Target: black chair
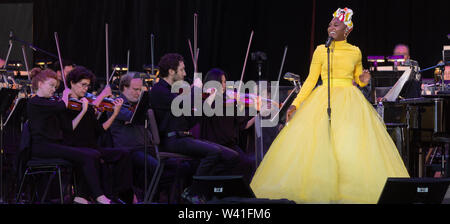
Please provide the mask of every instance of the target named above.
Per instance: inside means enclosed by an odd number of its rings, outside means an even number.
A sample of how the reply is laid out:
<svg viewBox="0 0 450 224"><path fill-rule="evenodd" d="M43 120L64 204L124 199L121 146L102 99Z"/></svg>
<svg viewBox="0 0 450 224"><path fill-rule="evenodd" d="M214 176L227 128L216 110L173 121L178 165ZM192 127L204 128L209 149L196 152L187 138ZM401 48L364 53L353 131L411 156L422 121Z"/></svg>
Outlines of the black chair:
<svg viewBox="0 0 450 224"><path fill-rule="evenodd" d="M188 156L176 153L163 152L159 151L158 147L160 143L160 140L158 128L153 110L149 109L147 112L147 116L148 116L151 134L152 145L154 146L156 157L158 164L156 169L152 177L152 179L148 187L147 191L145 195L144 202L151 203L153 199L161 177L162 173L163 173L165 164L168 159L174 158L178 160L192 160L193 158Z"/></svg>
<svg viewBox="0 0 450 224"><path fill-rule="evenodd" d="M400 130L400 141L401 147L399 150L398 148L399 152L405 161L406 160L408 159L408 154L409 152L407 150L406 144L408 140L409 139L406 139L408 135L406 134L406 130L408 126L406 123L385 123L386 128L389 129L394 129L399 128Z"/></svg>
<svg viewBox="0 0 450 224"><path fill-rule="evenodd" d="M441 133L437 132L432 134L432 141L431 143L433 148L430 157L431 155L431 161L429 162L432 171L440 171L441 173L441 177L449 177L449 171L450 167L448 165L448 153L446 153L445 149L445 145L450 143L450 135L446 133ZM440 158L441 160L439 166L433 166L432 161L438 154L438 153L439 148L440 150Z"/></svg>
<svg viewBox="0 0 450 224"><path fill-rule="evenodd" d="M31 176L41 174L50 174L50 176L47 183L43 194L41 198L41 202L42 204L45 200L49 190L52 182L56 175L58 175L59 190L60 196L60 203L63 204L64 202L64 191L65 187L63 187L62 178L62 169L72 169L72 164L66 160L60 159L51 159L33 158L26 163L26 169L22 179L16 199L16 204L20 201L24 184L28 176Z"/></svg>
<svg viewBox="0 0 450 224"><path fill-rule="evenodd" d="M21 176L23 168L25 168L25 173L24 171L22 178L18 180L20 183L18 192L16 198L16 204L20 201L22 194L23 187L27 177L42 174L50 174L49 178L46 185L44 192L41 198L41 202L42 204L45 200L49 190L52 182L56 175L58 175L60 199L61 204L65 203L63 197L64 193L64 189L66 189L67 185L63 187L62 178L62 173L63 169L65 169L72 172L70 172L73 178L73 187L76 192L76 184L75 175L73 174L73 165L68 161L62 159L56 158L49 159L47 158L41 158L31 157L31 141L32 141L28 122L25 122L23 128L21 137L21 141L19 151L18 164L19 176ZM38 192L35 190L35 195Z"/></svg>

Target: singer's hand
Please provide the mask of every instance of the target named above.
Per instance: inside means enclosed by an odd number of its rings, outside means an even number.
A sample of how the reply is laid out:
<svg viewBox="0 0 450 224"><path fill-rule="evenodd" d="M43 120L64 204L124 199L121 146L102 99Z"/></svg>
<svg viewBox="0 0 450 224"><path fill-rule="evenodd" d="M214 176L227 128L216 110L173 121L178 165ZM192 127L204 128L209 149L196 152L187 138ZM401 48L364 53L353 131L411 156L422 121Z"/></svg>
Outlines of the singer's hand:
<svg viewBox="0 0 450 224"><path fill-rule="evenodd" d="M293 105L291 105L288 109L287 113L286 122L286 123L289 122L290 119L294 116L296 111L296 107Z"/></svg>
<svg viewBox="0 0 450 224"><path fill-rule="evenodd" d="M359 76L360 81L366 84L369 83L370 79L371 79L371 75L369 71L366 68L364 71L363 69L363 73Z"/></svg>

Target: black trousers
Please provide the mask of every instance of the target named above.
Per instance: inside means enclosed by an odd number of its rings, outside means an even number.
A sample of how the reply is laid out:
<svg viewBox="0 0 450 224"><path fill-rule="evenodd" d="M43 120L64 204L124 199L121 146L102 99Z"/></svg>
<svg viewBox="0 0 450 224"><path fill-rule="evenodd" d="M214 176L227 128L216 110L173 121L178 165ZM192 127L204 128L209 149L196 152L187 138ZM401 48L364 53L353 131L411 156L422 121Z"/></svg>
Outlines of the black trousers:
<svg viewBox="0 0 450 224"><path fill-rule="evenodd" d="M176 178L184 177L190 174L191 167L189 163L184 163L180 164L177 160L173 159L169 159L166 163L165 170L161 178L161 184L169 182ZM144 151L143 147L138 147L131 149L131 156L133 164L134 174L135 179L134 182L136 187L143 189L144 185L144 176L145 158ZM147 153L146 160L147 158L147 180L150 182L157 168L158 162L154 155L154 149L151 147L149 147Z"/></svg>
<svg viewBox="0 0 450 224"><path fill-rule="evenodd" d="M100 148L96 149L90 149L98 151L101 154L100 159L101 177L103 190L105 194L111 197L119 196L122 193L131 193L132 197L133 173L132 158L130 154L129 150L120 148ZM87 188L80 190L86 192ZM84 196L87 194L80 194L80 196Z"/></svg>
<svg viewBox="0 0 450 224"><path fill-rule="evenodd" d="M174 137L164 138L161 145L163 151L177 153L190 156L201 160L197 168L195 175L204 176L232 174L232 170L239 162L239 153L229 148L209 141L196 139L186 136L187 137L172 136Z"/></svg>
<svg viewBox="0 0 450 224"><path fill-rule="evenodd" d="M89 189L91 196L95 198L99 196L104 194L101 187L100 180L100 168L99 163L101 155L98 151L92 149L86 148L72 147L54 143L41 142L39 143L33 143L31 153L32 157L45 158L58 158L63 159L69 161L75 165L74 169L83 176Z"/></svg>
<svg viewBox="0 0 450 224"><path fill-rule="evenodd" d="M246 153L237 145L228 145L227 147L234 150L239 153L239 163L234 167L232 175L242 175L246 183L250 184L252 178L256 169L255 157L253 153Z"/></svg>

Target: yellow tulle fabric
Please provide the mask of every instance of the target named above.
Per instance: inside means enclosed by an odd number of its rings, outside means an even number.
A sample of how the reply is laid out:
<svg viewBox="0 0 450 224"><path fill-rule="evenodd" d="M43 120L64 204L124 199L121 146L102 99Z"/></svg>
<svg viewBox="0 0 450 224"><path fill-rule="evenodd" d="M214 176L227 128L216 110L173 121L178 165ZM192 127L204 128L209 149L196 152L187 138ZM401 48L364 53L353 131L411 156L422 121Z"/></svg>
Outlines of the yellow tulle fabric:
<svg viewBox="0 0 450 224"><path fill-rule="evenodd" d="M352 62L352 66L346 65L342 68L339 63L340 57L334 57L335 70L341 70L340 75L331 75L331 126L327 114L327 80L323 79L323 85L308 93L303 88L298 97L303 97L303 100L296 99L298 109L295 115L281 131L264 157L253 178L250 185L256 196L260 198L280 199L284 198L300 203L376 203L388 177L409 177L408 173L395 145L387 132L384 124L373 107L365 98L357 87L353 85L353 81L360 83L359 79L354 79L359 71L361 56L359 49L345 42L338 42L335 47L334 52L346 57L341 60L347 63ZM350 52L338 52L338 44L342 44ZM319 46L315 53L316 60L324 61L317 57L324 46ZM310 73L308 79L313 80L315 75L320 75ZM321 72L323 63L317 68L311 68ZM326 78L326 73L322 74L322 78ZM355 60L351 57L360 57Z"/></svg>

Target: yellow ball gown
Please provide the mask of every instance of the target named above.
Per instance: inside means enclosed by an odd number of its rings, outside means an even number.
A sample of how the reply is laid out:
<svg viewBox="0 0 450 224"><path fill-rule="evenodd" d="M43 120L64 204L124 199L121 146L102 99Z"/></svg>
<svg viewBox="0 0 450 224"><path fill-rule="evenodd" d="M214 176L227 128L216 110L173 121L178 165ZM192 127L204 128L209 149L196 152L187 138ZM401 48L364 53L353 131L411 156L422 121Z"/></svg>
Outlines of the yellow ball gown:
<svg viewBox="0 0 450 224"><path fill-rule="evenodd" d="M308 77L293 104L298 108L295 115L281 131L270 147L255 173L250 185L255 194L259 198L280 199L284 198L300 203L361 203L366 204L377 203L380 194L388 177L409 177L408 173L396 147L388 133L382 120L373 107L365 98L359 89L353 85L353 81L361 86L365 86L358 78L362 73L361 52L359 48L344 41L334 41L330 47L331 51L330 56L331 70L330 75L331 111L331 126L330 128L327 112L327 51L324 45L318 46L314 53ZM320 75L324 84L313 90Z"/></svg>

